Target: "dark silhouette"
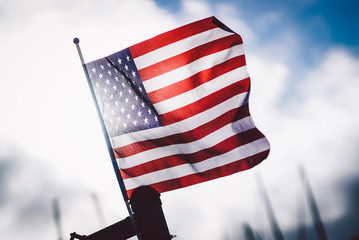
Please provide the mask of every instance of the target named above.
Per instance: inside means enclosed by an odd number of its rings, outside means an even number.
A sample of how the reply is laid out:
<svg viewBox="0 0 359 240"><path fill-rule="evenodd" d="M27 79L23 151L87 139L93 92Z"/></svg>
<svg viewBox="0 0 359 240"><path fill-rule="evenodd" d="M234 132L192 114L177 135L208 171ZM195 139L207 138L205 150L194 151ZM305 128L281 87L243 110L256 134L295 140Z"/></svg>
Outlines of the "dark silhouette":
<svg viewBox="0 0 359 240"><path fill-rule="evenodd" d="M252 229L249 224L244 224L243 228L244 228L245 239L248 240L255 240L255 237L253 232Z"/></svg>
<svg viewBox="0 0 359 240"><path fill-rule="evenodd" d="M144 186L136 189L132 194L130 201L136 226L139 233L138 236L141 240L171 240L173 236L169 234L169 232L161 205L160 194L154 189L148 186ZM124 240L132 237L136 235L131 219L128 216L127 218L103 229L88 236L84 235L80 235L74 232L70 234L70 240L78 239L81 240Z"/></svg>
<svg viewBox="0 0 359 240"><path fill-rule="evenodd" d="M323 240L327 240L327 236L321 219L317 205L311 188L305 171L303 167L299 169L302 178L302 182L303 182L309 204L310 210L313 219L314 225L314 226L318 239Z"/></svg>
<svg viewBox="0 0 359 240"><path fill-rule="evenodd" d="M54 198L52 202L53 214L56 227L58 235L58 239L61 240L62 240L62 233L61 216L60 211L59 202L58 198Z"/></svg>
<svg viewBox="0 0 359 240"><path fill-rule="evenodd" d="M270 202L268 195L266 191L263 183L260 177L258 175L258 183L260 192L265 202L266 207L267 211L270 221L272 231L273 235L276 240L284 240L284 237L276 219L275 215Z"/></svg>

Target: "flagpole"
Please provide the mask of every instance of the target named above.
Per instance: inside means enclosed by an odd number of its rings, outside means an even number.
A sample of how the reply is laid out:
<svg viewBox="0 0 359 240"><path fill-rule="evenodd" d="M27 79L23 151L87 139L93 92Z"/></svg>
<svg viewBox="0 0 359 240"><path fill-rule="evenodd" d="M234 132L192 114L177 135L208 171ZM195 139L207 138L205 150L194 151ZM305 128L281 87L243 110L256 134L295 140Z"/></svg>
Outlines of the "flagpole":
<svg viewBox="0 0 359 240"><path fill-rule="evenodd" d="M279 240L284 240L284 237L278 223L276 218L266 190L264 184L259 174L257 178L259 188L261 195L264 200L267 212L270 222L274 239Z"/></svg>
<svg viewBox="0 0 359 240"><path fill-rule="evenodd" d="M63 238L63 234L61 222L61 214L59 205L59 201L58 198L54 198L52 201L53 214L54 216L55 223L57 230L58 236L58 240L62 240Z"/></svg>
<svg viewBox="0 0 359 240"><path fill-rule="evenodd" d="M134 218L133 212L132 212L129 200L123 180L119 169L116 160L110 141L109 136L105 127L104 123L99 106L98 105L94 91L91 82L87 68L85 64L81 50L79 44L79 39L74 37L73 41L76 46L80 59L83 68L87 81L96 109L98 116L99 117L102 130L106 143L107 147L116 176L123 196L132 224L138 239L141 240L141 238L137 229L136 224Z"/></svg>
<svg viewBox="0 0 359 240"><path fill-rule="evenodd" d="M302 166L299 170L306 193L308 202L309 202L310 211L313 219L314 224L314 228L317 234L318 239L323 240L328 240L327 235L325 230L324 225L321 219L318 207L314 197L313 191L312 191L309 180L304 168Z"/></svg>

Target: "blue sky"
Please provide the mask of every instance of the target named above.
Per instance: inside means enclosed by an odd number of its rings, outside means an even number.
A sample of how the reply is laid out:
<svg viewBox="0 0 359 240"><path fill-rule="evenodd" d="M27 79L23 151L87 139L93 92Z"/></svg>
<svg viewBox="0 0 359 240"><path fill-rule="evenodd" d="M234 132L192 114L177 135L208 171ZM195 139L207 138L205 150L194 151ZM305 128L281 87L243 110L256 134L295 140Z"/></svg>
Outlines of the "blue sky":
<svg viewBox="0 0 359 240"><path fill-rule="evenodd" d="M333 46L344 46L349 49L354 54L359 55L359 27L356 23L359 19L357 13L359 10L359 5L358 1L352 0L341 1L325 0L310 0L300 1L296 0L292 1L279 0L259 1L244 0L238 1L228 0L224 1L208 0L212 5L212 9L215 13L215 8L216 4L228 3L235 7L243 20L245 20L249 27L262 36L266 36L268 41L277 41L278 35L288 31L298 31L297 37L302 45L307 46L297 53L302 63L308 65L314 64L322 52ZM163 7L174 13L180 11L181 7L181 1L169 1L157 0L158 5ZM276 14L279 19L269 21L264 24L261 20L266 16ZM263 40L262 44L266 44Z"/></svg>
<svg viewBox="0 0 359 240"><path fill-rule="evenodd" d="M271 152L268 159L251 170L221 179L166 193L161 196L170 231L181 239L206 239L211 240L244 238L243 224L249 224L264 239L272 239L271 227L258 188L258 176L263 179L277 219L286 239L294 239L299 226L304 226L309 236L314 237L313 223L298 172L298 167L304 167L310 180L324 225L331 239L349 239L359 225L358 214L359 152L357 148L359 140L359 113L357 105L359 101L359 44L358 15L359 6L357 1L325 1L315 0L293 1L232 1L198 0L166 1L142 0L67 0L57 1L35 0L0 0L0 64L1 68L0 91L0 231L5 240L57 238L51 210L51 202L54 197L59 198L62 212L64 240L74 231L85 235L100 229L90 195L94 192L98 195L107 225L125 218L127 214L108 155L93 104L73 41L73 37L79 37L85 61L98 59L163 32L193 21L214 15L243 38L248 70L251 77L250 109L257 127L268 137L271 144ZM298 210L305 215L298 223Z"/></svg>
<svg viewBox="0 0 359 240"><path fill-rule="evenodd" d="M247 20L250 25L253 19L259 18L263 15L273 12L280 14L282 21L276 25L268 26L267 33L275 33L276 30L282 30L288 28L297 28L301 31L306 32L308 40L315 44L323 44L327 47L334 44L344 45L348 47L352 47L357 51L359 39L359 26L355 24L358 20L357 13L359 9L359 5L358 1L352 0L341 1L325 0L308 0L300 1L296 0L290 1L280 0L258 1L245 0L237 1L225 0L227 1L220 1L232 4L238 9L240 9L241 17ZM181 1L175 1L155 0L159 5L174 12L180 10ZM215 0L209 0L210 3L215 4L219 2Z"/></svg>

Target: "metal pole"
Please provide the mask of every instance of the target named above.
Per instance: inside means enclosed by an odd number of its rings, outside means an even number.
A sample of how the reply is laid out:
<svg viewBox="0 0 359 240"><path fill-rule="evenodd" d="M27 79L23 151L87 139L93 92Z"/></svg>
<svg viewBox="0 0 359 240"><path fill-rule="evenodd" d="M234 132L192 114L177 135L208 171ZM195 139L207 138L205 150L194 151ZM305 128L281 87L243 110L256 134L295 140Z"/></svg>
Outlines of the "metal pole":
<svg viewBox="0 0 359 240"><path fill-rule="evenodd" d="M116 176L123 196L127 209L129 213L130 217L132 223L138 239L141 240L141 238L138 231L137 230L132 210L129 201L125 186L119 169L116 160L111 144L109 138L107 131L105 127L104 123L99 106L98 105L94 91L91 82L87 68L85 64L81 50L79 44L79 39L74 37L73 41L76 46L80 59L83 68L87 81L96 109L98 116L99 117L102 130L106 143L107 147Z"/></svg>
<svg viewBox="0 0 359 240"><path fill-rule="evenodd" d="M257 179L258 179L258 183L261 195L265 202L266 207L269 218L274 239L279 240L284 240L284 237L277 221L271 204L269 198L262 180L260 176L258 176Z"/></svg>
<svg viewBox="0 0 359 240"><path fill-rule="evenodd" d="M61 220L61 216L59 202L58 198L54 198L52 202L53 213L56 227L57 229L58 235L58 239L61 240L63 239Z"/></svg>
<svg viewBox="0 0 359 240"><path fill-rule="evenodd" d="M327 240L328 238L325 230L324 225L321 219L318 207L314 197L313 191L312 191L309 180L305 171L303 167L299 169L306 193L309 204L310 210L313 220L314 224L314 228L316 232L318 239L323 240Z"/></svg>

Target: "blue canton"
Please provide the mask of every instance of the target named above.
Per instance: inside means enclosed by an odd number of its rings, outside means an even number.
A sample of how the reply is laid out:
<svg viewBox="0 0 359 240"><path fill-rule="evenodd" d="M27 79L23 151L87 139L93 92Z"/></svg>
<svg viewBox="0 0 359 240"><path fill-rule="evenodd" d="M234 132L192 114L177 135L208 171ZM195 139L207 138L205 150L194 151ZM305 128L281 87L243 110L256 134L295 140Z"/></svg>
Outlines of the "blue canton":
<svg viewBox="0 0 359 240"><path fill-rule="evenodd" d="M110 137L116 136L128 133L156 127L162 126L158 115L150 101L143 85L136 66L128 49L126 49L109 56L86 64L95 94L107 131Z"/></svg>

